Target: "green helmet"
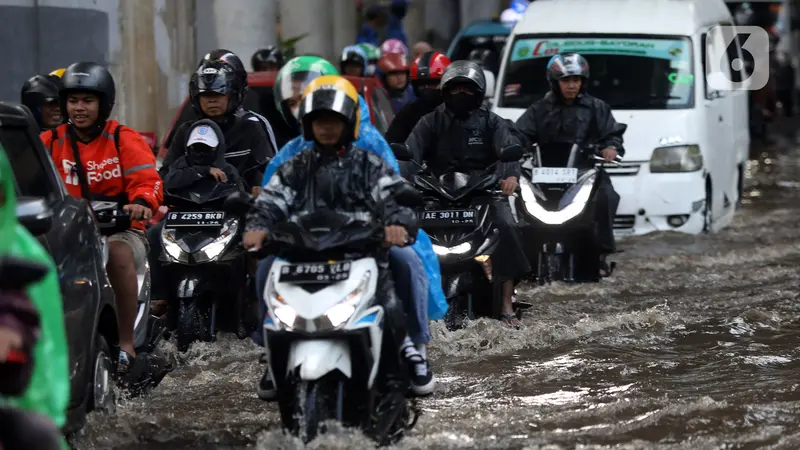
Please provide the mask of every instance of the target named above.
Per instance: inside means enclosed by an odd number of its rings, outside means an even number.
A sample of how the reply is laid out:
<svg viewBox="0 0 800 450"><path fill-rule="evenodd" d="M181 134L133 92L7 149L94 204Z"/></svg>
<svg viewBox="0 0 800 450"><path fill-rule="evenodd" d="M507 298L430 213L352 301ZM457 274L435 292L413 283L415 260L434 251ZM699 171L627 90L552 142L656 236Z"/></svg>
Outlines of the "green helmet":
<svg viewBox="0 0 800 450"><path fill-rule="evenodd" d="M309 82L321 76L328 75L339 75L337 69L329 62L321 57L311 56L299 56L288 61L278 73L274 88L274 96L277 108L281 113L287 124L299 131L301 126L298 117L301 96Z"/></svg>
<svg viewBox="0 0 800 450"><path fill-rule="evenodd" d="M371 44L367 43L362 43L357 45L363 50L367 57L369 63L375 64L380 59L382 55L381 50L377 47Z"/></svg>

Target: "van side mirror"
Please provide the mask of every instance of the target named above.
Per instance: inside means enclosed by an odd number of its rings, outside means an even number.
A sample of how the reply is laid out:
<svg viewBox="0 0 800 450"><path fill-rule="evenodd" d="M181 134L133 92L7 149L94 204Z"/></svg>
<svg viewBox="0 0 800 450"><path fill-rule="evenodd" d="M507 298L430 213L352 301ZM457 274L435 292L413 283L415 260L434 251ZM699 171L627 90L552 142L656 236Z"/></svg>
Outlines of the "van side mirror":
<svg viewBox="0 0 800 450"><path fill-rule="evenodd" d="M522 147L518 144L513 144L502 149L500 153L499 158L501 162L516 162L522 159L524 153Z"/></svg>
<svg viewBox="0 0 800 450"><path fill-rule="evenodd" d="M486 83L485 94L485 99L493 99L495 91L496 81L494 73L488 70L484 69L483 71L485 76Z"/></svg>
<svg viewBox="0 0 800 450"><path fill-rule="evenodd" d="M405 144L401 143L391 143L390 146L395 156L398 161L403 161L405 162L413 160L413 156L408 148Z"/></svg>
<svg viewBox="0 0 800 450"><path fill-rule="evenodd" d="M49 232L52 226L53 213L44 198L34 198L30 199L20 199L16 207L16 213L17 219L29 232L35 236L39 236Z"/></svg>

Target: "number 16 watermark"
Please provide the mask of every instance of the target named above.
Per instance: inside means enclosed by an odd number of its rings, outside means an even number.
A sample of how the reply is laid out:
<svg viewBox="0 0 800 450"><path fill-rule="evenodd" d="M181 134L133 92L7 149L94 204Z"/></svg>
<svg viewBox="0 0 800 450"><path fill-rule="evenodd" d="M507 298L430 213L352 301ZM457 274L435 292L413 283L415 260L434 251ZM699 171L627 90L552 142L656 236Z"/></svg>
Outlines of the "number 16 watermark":
<svg viewBox="0 0 800 450"><path fill-rule="evenodd" d="M706 43L706 79L710 88L718 90L728 91L759 90L766 86L769 80L770 73L769 54L769 36L765 30L756 26L716 26L707 32ZM737 39L741 49L741 54L737 50Z"/></svg>

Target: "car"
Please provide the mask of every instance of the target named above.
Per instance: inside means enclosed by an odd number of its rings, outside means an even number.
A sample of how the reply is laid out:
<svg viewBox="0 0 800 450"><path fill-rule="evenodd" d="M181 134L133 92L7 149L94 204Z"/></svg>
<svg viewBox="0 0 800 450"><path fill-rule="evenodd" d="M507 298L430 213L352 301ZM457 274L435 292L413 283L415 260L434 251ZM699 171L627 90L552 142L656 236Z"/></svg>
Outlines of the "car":
<svg viewBox="0 0 800 450"><path fill-rule="evenodd" d="M278 146L282 147L295 133L285 123L275 105L273 91L275 80L275 74L268 72L254 72L248 74L248 93L243 103L243 107L264 116L270 123L275 133ZM367 102L370 109L371 122L382 134L386 133L394 116L393 110L389 95L377 77L363 77L345 76L359 91ZM197 115L191 106L188 97L177 113L169 129L161 143L157 156L160 165L167 153L173 135L178 126L188 121L197 120Z"/></svg>
<svg viewBox="0 0 800 450"><path fill-rule="evenodd" d="M476 49L490 49L496 57L494 62L489 61L485 68L497 76L499 71L501 57L507 40L513 28L503 23L496 19L480 19L472 22L460 30L456 36L452 41L447 53L448 58L452 61L469 59L470 53Z"/></svg>
<svg viewBox="0 0 800 450"><path fill-rule="evenodd" d="M6 151L16 178L16 190L18 198L17 217L51 254L58 269L70 358L71 395L67 413L66 433L77 431L85 424L86 414L93 410L111 410L114 404L114 388L111 382L118 340L116 308L112 289L105 273L101 242L96 230L95 220L88 201L68 195L60 177L39 136L39 128L27 108L14 104L0 102L0 142Z"/></svg>

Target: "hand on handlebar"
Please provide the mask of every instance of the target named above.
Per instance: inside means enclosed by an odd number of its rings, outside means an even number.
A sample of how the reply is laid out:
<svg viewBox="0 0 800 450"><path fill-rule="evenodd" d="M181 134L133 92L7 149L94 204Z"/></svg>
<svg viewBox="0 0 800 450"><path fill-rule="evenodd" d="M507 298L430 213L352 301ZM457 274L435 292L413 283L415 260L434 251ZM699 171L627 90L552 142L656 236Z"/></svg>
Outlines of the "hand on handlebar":
<svg viewBox="0 0 800 450"><path fill-rule="evenodd" d="M617 157L617 151L615 148L611 147L606 147L608 148L603 149L600 153L604 160L608 162L615 162Z"/></svg>
<svg viewBox="0 0 800 450"><path fill-rule="evenodd" d="M396 225L392 225L384 227L385 241L385 245L390 246L394 245L397 246L402 246L408 244L408 233L406 229L402 226Z"/></svg>
<svg viewBox="0 0 800 450"><path fill-rule="evenodd" d="M123 211L129 215L131 220L149 220L152 216L152 210L145 206L136 203L123 206Z"/></svg>
<svg viewBox="0 0 800 450"><path fill-rule="evenodd" d="M227 175L220 169L215 167L211 167L209 170L209 175L213 178L218 182L227 182Z"/></svg>
<svg viewBox="0 0 800 450"><path fill-rule="evenodd" d="M509 196L513 195L519 185L517 177L511 176L500 182L500 187L502 191L503 195Z"/></svg>
<svg viewBox="0 0 800 450"><path fill-rule="evenodd" d="M259 251L262 247L267 238L267 230L250 230L245 233L243 237L243 245L246 250L253 252Z"/></svg>

